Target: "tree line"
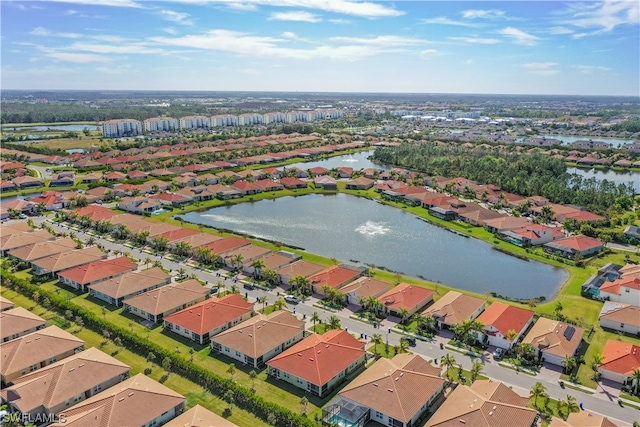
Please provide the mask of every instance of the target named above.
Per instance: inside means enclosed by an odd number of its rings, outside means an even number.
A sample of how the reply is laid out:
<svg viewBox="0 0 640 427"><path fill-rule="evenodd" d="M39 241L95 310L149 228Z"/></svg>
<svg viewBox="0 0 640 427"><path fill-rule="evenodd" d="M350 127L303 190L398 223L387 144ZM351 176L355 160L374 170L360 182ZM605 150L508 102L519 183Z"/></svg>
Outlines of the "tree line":
<svg viewBox="0 0 640 427"><path fill-rule="evenodd" d="M622 210L632 207L634 191L632 184L616 184L607 180L598 181L594 178L586 179L580 176L568 173L566 166L562 159L558 159L538 153L527 154L515 152L501 152L498 147L467 147L453 144L441 145L434 142L422 142L418 143L404 143L397 147L383 147L375 150L371 159L379 163L393 165L416 171L427 176L439 175L451 178L459 176L484 184L493 184L505 191L524 196L542 195L554 203L578 205L596 213L606 214L609 209Z"/></svg>

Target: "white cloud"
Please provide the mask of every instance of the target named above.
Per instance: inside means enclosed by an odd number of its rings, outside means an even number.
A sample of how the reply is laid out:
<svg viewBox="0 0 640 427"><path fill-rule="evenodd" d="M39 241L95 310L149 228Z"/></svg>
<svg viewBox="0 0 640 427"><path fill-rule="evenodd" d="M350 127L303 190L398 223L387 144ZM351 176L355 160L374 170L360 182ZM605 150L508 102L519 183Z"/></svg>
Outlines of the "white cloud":
<svg viewBox="0 0 640 427"><path fill-rule="evenodd" d="M435 49L425 49L420 52L420 56L425 59L429 59L438 56L442 55L443 54L439 51Z"/></svg>
<svg viewBox="0 0 640 427"><path fill-rule="evenodd" d="M558 74L559 70L555 68L560 64L552 62L533 62L531 63L527 63L522 65L523 68L527 69L530 74L534 74L544 76L548 76Z"/></svg>
<svg viewBox="0 0 640 427"><path fill-rule="evenodd" d="M180 25L193 25L193 22L189 19L191 15L184 13L174 11L170 10L162 10L157 13L160 15L166 20L176 23Z"/></svg>
<svg viewBox="0 0 640 427"><path fill-rule="evenodd" d="M633 25L637 26L640 19L640 2L636 1L618 0L605 0L605 1L593 3L581 3L573 2L567 3L567 8L558 14L567 16L561 21L563 25L569 25L581 28L590 29L595 29L597 30L587 35L592 35L610 31L621 25Z"/></svg>
<svg viewBox="0 0 640 427"><path fill-rule="evenodd" d="M566 27L560 26L556 27L552 27L547 31L551 34L558 35L568 34L572 34L574 31Z"/></svg>
<svg viewBox="0 0 640 427"><path fill-rule="evenodd" d="M131 0L32 0L35 1L53 2L66 3L79 4L83 5L100 6L127 7L138 8L143 8L142 4L136 2Z"/></svg>
<svg viewBox="0 0 640 427"><path fill-rule="evenodd" d="M487 38L467 37L449 37L450 40L459 41L472 44L493 44L500 43L500 40L491 38Z"/></svg>
<svg viewBox="0 0 640 427"><path fill-rule="evenodd" d="M517 44L528 46L534 46L539 38L533 35L520 30L513 27L506 27L505 29L497 31L498 33L510 38Z"/></svg>
<svg viewBox="0 0 640 427"><path fill-rule="evenodd" d="M452 20L446 17L437 17L435 18L421 19L420 23L421 22L425 24L446 25L456 26L473 27L477 25L469 22L463 21L458 21Z"/></svg>
<svg viewBox="0 0 640 427"><path fill-rule="evenodd" d="M329 19L328 21L335 24L339 24L343 25L350 24L351 22L350 20L342 19Z"/></svg>
<svg viewBox="0 0 640 427"><path fill-rule="evenodd" d="M296 40L298 39L298 37L295 33L291 32L284 32L283 34L282 32L282 37L283 37Z"/></svg>
<svg viewBox="0 0 640 427"><path fill-rule="evenodd" d="M303 11L292 11L290 12L275 12L271 14L269 18L270 20L291 21L297 21L315 23L320 22L323 20L316 15L309 12Z"/></svg>
<svg viewBox="0 0 640 427"><path fill-rule="evenodd" d="M33 30L29 33L29 34L37 36L48 36L51 34L50 31L42 27L37 27Z"/></svg>
<svg viewBox="0 0 640 427"><path fill-rule="evenodd" d="M103 54L163 54L168 52L160 48L151 46L146 43L121 43L116 45L81 43L75 43L63 48L59 48L58 50L87 52Z"/></svg>
<svg viewBox="0 0 640 427"><path fill-rule="evenodd" d="M386 35L384 36L378 36L374 38L343 37L332 37L331 40L341 42L361 44L389 47L396 46L407 46L424 44L429 43L427 40L421 39L409 38L398 36Z"/></svg>
<svg viewBox="0 0 640 427"><path fill-rule="evenodd" d="M475 19L479 18L486 19L497 19L505 17L505 12L500 10L468 10L461 12L464 19Z"/></svg>
<svg viewBox="0 0 640 427"><path fill-rule="evenodd" d="M581 73L586 74L588 75L593 74L594 71L610 71L613 69L611 68L602 66L582 65L576 65L572 67L578 69Z"/></svg>
<svg viewBox="0 0 640 427"><path fill-rule="evenodd" d="M111 59L100 55L65 52L54 51L56 52L50 52L45 55L56 60L75 63L105 62L107 62Z"/></svg>
<svg viewBox="0 0 640 427"><path fill-rule="evenodd" d="M241 4L245 7L250 5L255 6L283 7L296 8L304 8L355 16L370 18L391 17L404 15L405 13L394 8L378 3L364 1L338 0L244 0L240 1L236 0L177 0L190 3L204 3L234 5Z"/></svg>
<svg viewBox="0 0 640 427"><path fill-rule="evenodd" d="M291 43L290 39L259 36L242 32L218 29L209 31L203 34L186 36L174 38L166 37L153 37L148 40L168 46L177 46L214 51L231 53L236 55L252 57L298 59L302 60L317 59L327 59L345 61L354 61L378 55L384 53L397 52L397 47L417 44L409 40L417 40L393 36L381 36L373 39L355 38L338 38L332 41L351 43L344 45L324 45L309 49L299 49L281 46L285 43Z"/></svg>
<svg viewBox="0 0 640 427"><path fill-rule="evenodd" d="M167 27L163 29L163 31L169 34L175 35L176 33L177 35L177 30L175 28L171 27Z"/></svg>

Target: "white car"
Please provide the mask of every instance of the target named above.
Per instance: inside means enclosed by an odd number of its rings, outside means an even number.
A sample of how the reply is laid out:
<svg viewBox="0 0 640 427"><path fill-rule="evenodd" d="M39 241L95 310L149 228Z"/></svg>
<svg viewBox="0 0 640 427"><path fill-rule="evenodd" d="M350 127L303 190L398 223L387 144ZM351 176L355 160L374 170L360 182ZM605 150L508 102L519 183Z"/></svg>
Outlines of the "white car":
<svg viewBox="0 0 640 427"><path fill-rule="evenodd" d="M299 299L293 295L285 295L284 297L285 301L290 303L295 304L299 303Z"/></svg>

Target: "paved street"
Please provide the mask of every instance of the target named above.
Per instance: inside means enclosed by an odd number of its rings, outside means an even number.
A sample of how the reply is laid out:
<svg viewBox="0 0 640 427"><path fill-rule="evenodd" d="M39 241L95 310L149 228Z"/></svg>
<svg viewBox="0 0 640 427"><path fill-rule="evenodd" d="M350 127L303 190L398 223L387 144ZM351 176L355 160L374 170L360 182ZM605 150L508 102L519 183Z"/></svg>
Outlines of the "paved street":
<svg viewBox="0 0 640 427"><path fill-rule="evenodd" d="M546 386L548 395L556 399L566 399L567 394L574 396L578 402L582 402L585 409L630 424L640 420L640 411L630 407L620 407L617 402L617 393L612 395L613 387L598 388L597 393L592 395L568 388L562 389L558 383L559 372L543 369L543 372L535 377L500 366L493 359L487 351L481 360L486 364L482 374L511 386L521 394L526 396L534 383L541 382ZM316 311L324 322L333 314L340 318L342 327L355 334L370 337L378 332L391 346L399 343L401 335L390 331L396 324L390 320L384 320L378 330L371 325L349 317L352 313L347 309L335 313L312 306L318 299L310 298L302 304L287 304L287 309L298 315L306 316L307 324L311 326L310 317ZM131 248L120 244L99 239L104 248L111 251L129 252L132 257L142 260L149 258L160 261L164 267L174 274L181 268L185 269L189 275L194 274L201 280L207 282L210 287L223 279L227 290L234 284L233 280L180 263ZM438 336L430 342L417 341L416 346L411 348L412 352L417 353L429 360L439 360L444 354L449 353L466 369L470 369L475 359L466 355L440 348L440 343L446 344L450 339ZM267 303L272 304L283 290L264 291L259 289L246 291L238 281L237 285L242 293L247 295L251 302L261 297L267 297ZM76 233L79 239L85 241L89 238L88 234L73 229ZM56 232L70 232L69 228L51 224ZM36 224L42 223L45 218L33 218Z"/></svg>

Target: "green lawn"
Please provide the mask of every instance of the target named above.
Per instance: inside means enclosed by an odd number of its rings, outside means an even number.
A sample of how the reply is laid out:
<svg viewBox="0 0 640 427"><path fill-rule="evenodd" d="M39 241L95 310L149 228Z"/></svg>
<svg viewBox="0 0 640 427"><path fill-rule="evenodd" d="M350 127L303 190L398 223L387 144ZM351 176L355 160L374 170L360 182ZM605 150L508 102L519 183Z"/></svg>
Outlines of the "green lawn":
<svg viewBox="0 0 640 427"><path fill-rule="evenodd" d="M454 382L459 383L465 385L472 385L471 378L471 372L464 369L460 370L457 368L451 368L446 371L444 377ZM485 375L479 374L475 380L484 380L489 379ZM464 382L460 377L460 376L464 377Z"/></svg>

